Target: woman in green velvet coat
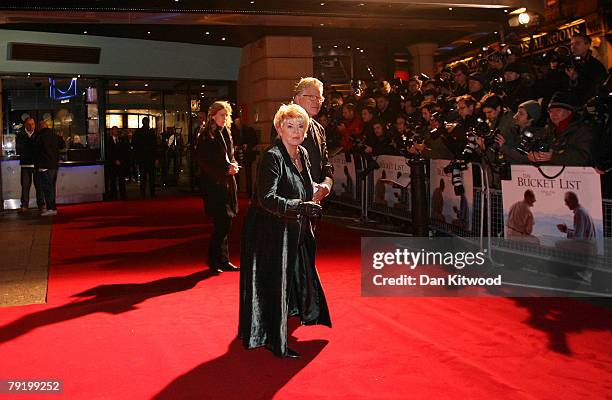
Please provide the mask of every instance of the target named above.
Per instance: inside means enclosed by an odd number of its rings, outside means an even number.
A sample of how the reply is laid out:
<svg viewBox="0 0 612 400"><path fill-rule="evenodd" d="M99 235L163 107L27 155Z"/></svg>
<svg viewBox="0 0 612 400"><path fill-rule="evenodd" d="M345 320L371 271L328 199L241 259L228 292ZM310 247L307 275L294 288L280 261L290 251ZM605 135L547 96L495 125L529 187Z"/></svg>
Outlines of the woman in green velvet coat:
<svg viewBox="0 0 612 400"><path fill-rule="evenodd" d="M258 167L255 193L245 221L241 245L240 311L239 336L247 349L264 346L280 357L299 357L298 353L287 347L287 319L292 316L298 316L303 325L321 324L332 327L325 296L315 266L316 247L312 219L321 216L321 206L313 201L313 187L307 151L300 145L304 140L310 117L298 104L282 105L274 117L274 124L280 136L263 155Z"/></svg>

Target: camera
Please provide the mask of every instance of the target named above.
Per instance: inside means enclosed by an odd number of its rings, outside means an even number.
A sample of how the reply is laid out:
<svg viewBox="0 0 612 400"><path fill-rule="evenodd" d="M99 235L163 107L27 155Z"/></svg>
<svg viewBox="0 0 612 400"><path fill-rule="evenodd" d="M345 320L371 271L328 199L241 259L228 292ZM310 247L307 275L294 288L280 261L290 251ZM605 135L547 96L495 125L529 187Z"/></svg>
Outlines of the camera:
<svg viewBox="0 0 612 400"><path fill-rule="evenodd" d="M430 130L429 133L430 137L434 140L438 139L439 137L444 135L447 133L446 126L447 122L444 116L441 112L435 111L431 116L431 120L436 121L438 125L438 127Z"/></svg>
<svg viewBox="0 0 612 400"><path fill-rule="evenodd" d="M366 146L363 139L362 138L351 135L350 134L349 139L353 146L353 150L360 153L364 152L366 148Z"/></svg>
<svg viewBox="0 0 612 400"><path fill-rule="evenodd" d="M521 138L519 144L515 147L516 151L525 156L531 152L546 152L550 151L550 145L549 141L543 138L537 138L531 131L527 130L522 133Z"/></svg>
<svg viewBox="0 0 612 400"><path fill-rule="evenodd" d="M465 190L463 184L462 175L462 171L467 170L467 165L464 161L456 160L450 163L442 169L445 174L451 174L451 180L453 187L455 195L459 196L464 194Z"/></svg>
<svg viewBox="0 0 612 400"><path fill-rule="evenodd" d="M576 68L581 66L586 60L582 57L573 55L570 49L566 46L558 46L550 53L546 53L543 55L543 59L549 62L557 62L557 69L564 70L570 68Z"/></svg>
<svg viewBox="0 0 612 400"><path fill-rule="evenodd" d="M531 151L531 146L534 139L534 135L531 131L527 130L525 130L522 134L520 140L520 141L516 148L516 151L525 156Z"/></svg>
<svg viewBox="0 0 612 400"><path fill-rule="evenodd" d="M473 126L470 127L466 134L467 143L459 157L460 160L466 161L470 161L474 153L478 148L478 144L476 140L479 136L485 138L485 143L491 144L491 139L494 143L494 139L495 135L491 131L488 125L485 121L480 118L478 118Z"/></svg>
<svg viewBox="0 0 612 400"><path fill-rule="evenodd" d="M505 87L504 78L500 76L491 80L489 84L490 90L490 92L492 92L496 94L501 96L503 95L505 91Z"/></svg>

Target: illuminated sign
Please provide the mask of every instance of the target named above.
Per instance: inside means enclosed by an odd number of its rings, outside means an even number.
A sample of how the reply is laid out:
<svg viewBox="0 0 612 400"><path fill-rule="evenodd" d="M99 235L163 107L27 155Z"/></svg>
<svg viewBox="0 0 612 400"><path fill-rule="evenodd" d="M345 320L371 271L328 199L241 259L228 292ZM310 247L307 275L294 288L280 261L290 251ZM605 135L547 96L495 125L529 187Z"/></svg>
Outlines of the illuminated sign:
<svg viewBox="0 0 612 400"><path fill-rule="evenodd" d="M77 96L77 78L71 78L69 87L65 91L57 87L55 79L49 77L49 83L50 85L49 90L49 94L50 98L56 100L60 100L69 99Z"/></svg>
<svg viewBox="0 0 612 400"><path fill-rule="evenodd" d="M580 33L586 33L586 23L582 20L578 20L581 22L569 24L561 27L555 31L538 35L534 35L534 37L529 37L523 38L520 46L523 54L545 50L562 44L570 40L574 36Z"/></svg>

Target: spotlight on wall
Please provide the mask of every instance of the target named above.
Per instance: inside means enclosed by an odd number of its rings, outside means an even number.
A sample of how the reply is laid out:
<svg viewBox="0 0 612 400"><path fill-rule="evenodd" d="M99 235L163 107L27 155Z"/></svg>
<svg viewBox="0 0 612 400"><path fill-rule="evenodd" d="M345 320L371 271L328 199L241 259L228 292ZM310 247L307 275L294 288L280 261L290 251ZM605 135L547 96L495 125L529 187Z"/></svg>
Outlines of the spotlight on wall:
<svg viewBox="0 0 612 400"><path fill-rule="evenodd" d="M519 27L524 27L536 25L539 23L540 18L538 14L532 12L524 11L524 12L517 14L511 16L508 21L509 26L514 28Z"/></svg>
<svg viewBox="0 0 612 400"><path fill-rule="evenodd" d="M530 21L531 18L530 17L528 13L524 12L520 14L519 13L518 20L519 24L523 25L527 25Z"/></svg>

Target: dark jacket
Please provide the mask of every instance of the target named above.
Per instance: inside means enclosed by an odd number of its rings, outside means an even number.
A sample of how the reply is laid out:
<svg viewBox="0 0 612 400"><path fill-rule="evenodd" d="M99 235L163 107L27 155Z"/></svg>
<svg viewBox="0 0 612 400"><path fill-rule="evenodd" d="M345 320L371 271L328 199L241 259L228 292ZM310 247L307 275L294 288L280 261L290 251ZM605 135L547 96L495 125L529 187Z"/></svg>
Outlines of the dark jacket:
<svg viewBox="0 0 612 400"><path fill-rule="evenodd" d="M574 119L563 133L557 134L552 124L546 127L545 135L551 140L550 148L553 152L552 159L545 165L583 166L593 166L593 155L592 153L594 141L594 135L590 125L575 115Z"/></svg>
<svg viewBox="0 0 612 400"><path fill-rule="evenodd" d="M126 139L119 137L118 136L116 144L112 136L108 137L107 154L106 159L108 163L112 165L116 165L116 161L120 161L121 165L126 166L128 161L130 157L130 149L129 144Z"/></svg>
<svg viewBox="0 0 612 400"><path fill-rule="evenodd" d="M37 155L35 163L35 167L42 169L58 169L59 153L59 141L57 137L50 128L43 128L36 135L36 141Z"/></svg>
<svg viewBox="0 0 612 400"><path fill-rule="evenodd" d="M535 99L542 96L537 96L532 87L522 78L518 78L517 80L510 82L505 82L504 89L505 95L503 99L505 106L509 108L513 113L517 112L519 104L529 100Z"/></svg>
<svg viewBox="0 0 612 400"><path fill-rule="evenodd" d="M601 62L592 56L590 50L583 63L577 63L576 69L578 74L577 80L573 81L569 81L570 90L574 93L580 105L584 104L588 100L597 94L597 90L605 80L607 73L606 69Z"/></svg>
<svg viewBox="0 0 612 400"><path fill-rule="evenodd" d="M158 159L158 151L157 138L153 129L141 127L135 131L133 138L134 154L136 162L140 163L147 162L152 162Z"/></svg>
<svg viewBox="0 0 612 400"><path fill-rule="evenodd" d="M276 355L282 356L287 354L287 320L289 316L299 314L304 325L320 324L331 326L328 307L314 263L316 246L309 219L297 216L297 207L301 201L311 200L313 195L312 180L308 169L309 161L304 148L300 147L301 162L305 169L301 175L293 164L287 151L281 141L277 140L263 155L258 167L255 194L244 224L241 246L240 309L239 336L247 349L268 345Z"/></svg>
<svg viewBox="0 0 612 400"><path fill-rule="evenodd" d="M258 141L256 132L253 128L245 125L243 125L240 129L235 126L232 127L232 139L235 146L241 147L246 144L246 150L241 150L243 158L246 163L250 163L254 160L256 155L255 148Z"/></svg>
<svg viewBox="0 0 612 400"><path fill-rule="evenodd" d="M30 137L24 130L17 135L16 140L16 151L20 158L20 165L34 165L37 156L36 139L37 134L35 131Z"/></svg>
<svg viewBox="0 0 612 400"><path fill-rule="evenodd" d="M196 149L197 155L197 162L201 172L204 186L203 190L205 198L205 208L208 215L212 216L221 215L225 213L230 217L235 217L238 211L237 196L237 188L235 177L228 174L229 165L236 162L234 155L233 141L230 134L226 128L219 130L213 131L207 128L199 137Z"/></svg>
<svg viewBox="0 0 612 400"><path fill-rule="evenodd" d="M517 148L521 142L524 131L530 131L534 136L534 138L542 138L543 134L543 128L535 126L529 127L525 130L521 130L518 125L515 125L509 134L505 136L505 143L500 149L501 152L506 160L511 164L531 164L526 155L518 151ZM529 146L525 150L530 151ZM530 143L526 143L527 147Z"/></svg>
<svg viewBox="0 0 612 400"><path fill-rule="evenodd" d="M365 139L365 145L366 145L372 148L372 156L385 155L397 155L398 153L397 149L392 145L392 137L390 133L385 131L381 137L377 137L373 132Z"/></svg>

